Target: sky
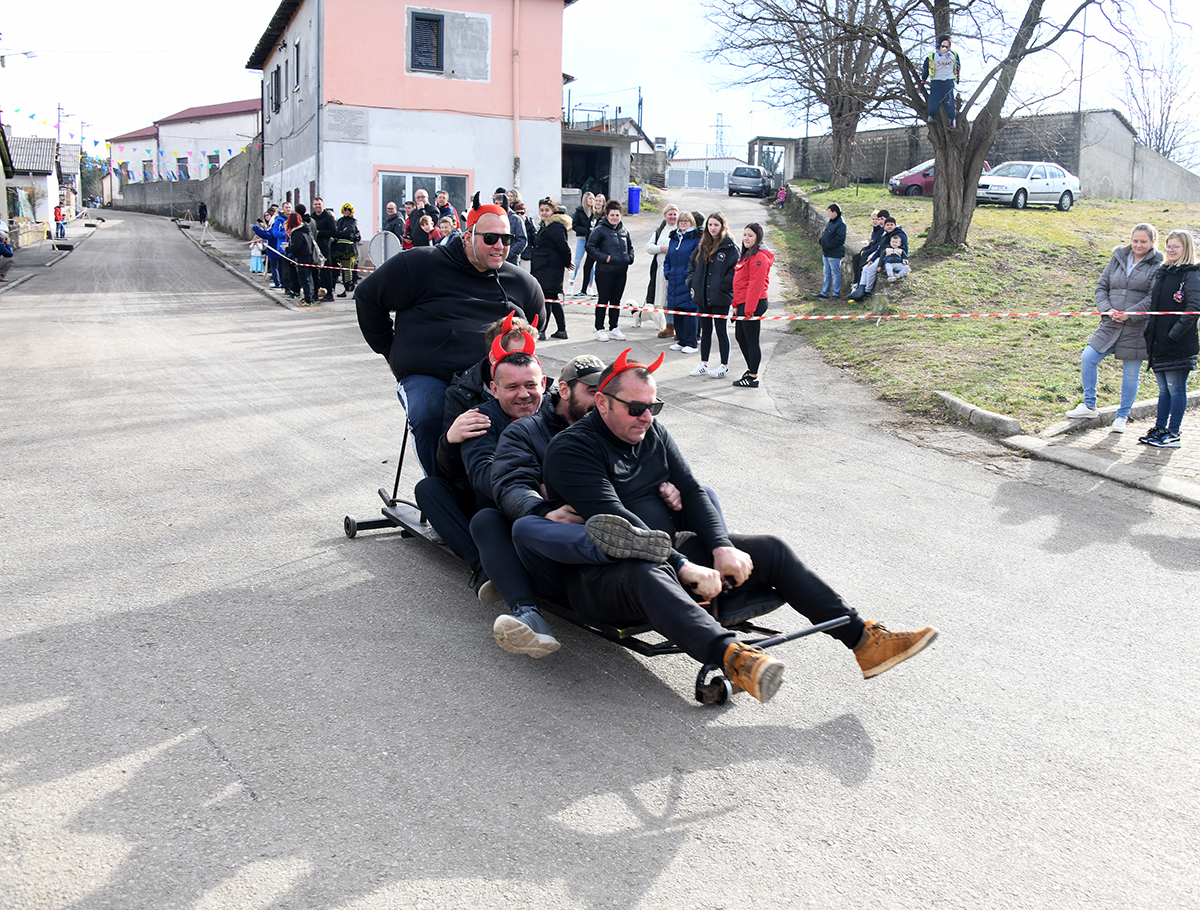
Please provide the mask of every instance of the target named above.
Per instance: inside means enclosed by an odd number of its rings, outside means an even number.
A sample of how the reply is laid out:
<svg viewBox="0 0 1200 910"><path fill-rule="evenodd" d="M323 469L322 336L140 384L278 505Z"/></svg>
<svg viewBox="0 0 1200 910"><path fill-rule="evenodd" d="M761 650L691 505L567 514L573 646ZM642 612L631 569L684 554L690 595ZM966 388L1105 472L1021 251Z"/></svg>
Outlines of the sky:
<svg viewBox="0 0 1200 910"><path fill-rule="evenodd" d="M190 6L127 0L115 9L75 0L57 0L52 9L26 0L5 0L0 23L0 47L8 58L0 74L0 110L17 135L54 136L58 105L63 105L62 139L84 136L85 151L95 151L94 141L133 131L188 107L259 97L261 77L244 66L278 4L272 0L211 0ZM697 157L716 151L719 134L728 153L744 156L747 142L754 135L804 136L805 124L767 106L751 90L721 88L728 71L702 60L710 33L698 0L580 0L565 9L563 71L577 78L563 92L578 117L598 116L584 109L605 107L607 115L637 116L639 86L643 101L642 125L647 134L680 143L680 156ZM1088 43L1084 107L1119 107L1111 57L1098 43ZM370 55L386 67L395 50L363 28L364 43L353 51ZM1038 81L1052 83L1062 75L1052 70L1078 67L1078 43L1063 46L1068 60L1048 66ZM1073 88L1045 110L1074 109L1078 91ZM818 120L808 130L819 136L827 127ZM24 50L36 52L34 59L19 55Z"/></svg>

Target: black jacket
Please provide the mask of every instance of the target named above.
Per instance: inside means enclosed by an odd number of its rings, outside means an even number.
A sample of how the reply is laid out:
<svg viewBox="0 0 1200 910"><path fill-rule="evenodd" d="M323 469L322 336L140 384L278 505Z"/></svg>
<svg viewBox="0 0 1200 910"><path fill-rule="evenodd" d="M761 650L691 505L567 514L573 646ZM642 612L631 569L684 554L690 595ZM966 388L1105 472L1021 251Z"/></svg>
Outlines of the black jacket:
<svg viewBox="0 0 1200 910"><path fill-rule="evenodd" d="M522 316L540 312L543 292L531 275L506 263L498 270L478 271L468 259L461 236L444 245L414 249L389 259L356 286L355 296L358 321L365 340L374 351L386 357L397 379L409 373L428 375L449 383L456 373L475 365L487 354L483 333L487 325L513 311Z"/></svg>
<svg viewBox="0 0 1200 910"><path fill-rule="evenodd" d="M494 398L489 388L491 365L488 357L484 357L478 364L464 371L457 373L446 391L444 399L442 433L438 443L436 456L439 475L457 489L464 491L469 490L469 483L463 462L461 444L449 443L447 433L451 425L461 414Z"/></svg>
<svg viewBox="0 0 1200 910"><path fill-rule="evenodd" d="M566 215L551 215L550 221L544 224L536 236L531 263L531 272L541 286L547 298L557 297L563 290L564 270L572 264L572 253L568 240L567 228L570 222Z"/></svg>
<svg viewBox="0 0 1200 910"><path fill-rule="evenodd" d="M1148 317L1144 330L1149 363L1152 370L1159 372L1195 369L1200 348L1200 338L1197 331L1197 316L1168 315ZM1156 271L1151 288L1148 312L1163 312L1200 309L1200 265L1171 266L1163 265Z"/></svg>
<svg viewBox="0 0 1200 910"><path fill-rule="evenodd" d="M902 248L907 256L909 248L907 235L901 227L896 226L893 232L887 232L886 229L879 239L878 244L863 258L867 261L877 260L882 264L882 253L886 248L890 246L891 237L893 233L898 234L902 240Z"/></svg>
<svg viewBox="0 0 1200 910"><path fill-rule="evenodd" d="M302 224L293 229L289 237L288 242L284 251L287 256L298 263L308 265L314 263L313 246L313 239L307 224Z"/></svg>
<svg viewBox="0 0 1200 910"><path fill-rule="evenodd" d="M843 218L839 216L835 219L830 219L825 228L819 240L822 251L823 257L840 259L845 256L846 224Z"/></svg>
<svg viewBox="0 0 1200 910"><path fill-rule="evenodd" d="M569 426L567 418L557 412L558 394L552 394L546 398L552 404L537 414L514 421L505 428L496 447L492 467L492 498L510 521L529 515L544 516L553 508L541 494L542 468L546 451L553 437Z"/></svg>
<svg viewBox="0 0 1200 910"><path fill-rule="evenodd" d="M436 227L440 217L437 209L431 204L427 204L421 208L415 207L408 219L407 232L409 239L414 247L419 247L432 245L429 235L420 226L420 220L423 215L428 215L432 218L434 227Z"/></svg>
<svg viewBox="0 0 1200 910"><path fill-rule="evenodd" d="M586 248L595 261L596 270L606 272L625 271L634 261L634 252L631 237L621 221L614 227L606 218L597 224L589 236Z"/></svg>
<svg viewBox="0 0 1200 910"><path fill-rule="evenodd" d="M313 215L311 221L311 227L315 234L317 243L324 256L328 259L330 255L330 244L335 239L337 232L337 221L332 212L324 208L320 215Z"/></svg>
<svg viewBox="0 0 1200 910"><path fill-rule="evenodd" d="M689 262L687 284L693 293L693 299L700 313L722 316L728 315L733 297L733 283L734 269L740 259L740 251L735 241L727 236L719 246L711 261L704 261L703 244L697 248Z"/></svg>
<svg viewBox="0 0 1200 910"><path fill-rule="evenodd" d="M572 218L572 228L577 237L588 237L594 225L594 223L591 213L585 211L583 206L581 205L576 208Z"/></svg>
<svg viewBox="0 0 1200 910"><path fill-rule="evenodd" d="M886 232L882 225L878 225L873 228L871 236L868 242L860 251L860 256L865 259L869 258L872 253L877 250L883 236Z"/></svg>
<svg viewBox="0 0 1200 910"><path fill-rule="evenodd" d="M461 445L462 458L471 486L475 493L478 507L495 507L492 485L492 466L501 434L514 422L503 410L498 399L493 398L479 406L479 411L490 418L490 425L485 433L480 436L465 440ZM543 396L539 414L545 413L551 406L551 397Z"/></svg>
<svg viewBox="0 0 1200 910"><path fill-rule="evenodd" d="M642 442L632 445L616 438L607 428L598 410L594 410L555 437L547 449L542 474L552 509L568 502L585 521L596 514L620 514L637 527L659 529L671 534L685 530L694 531L707 549L731 545L721 517L661 422L655 419ZM680 491L684 508L678 512L672 511L659 494L659 485L670 480ZM675 553L671 563L677 567L682 556Z"/></svg>
<svg viewBox="0 0 1200 910"><path fill-rule="evenodd" d="M403 240L405 233L405 220L403 214L398 212L396 215L386 217L380 230L392 232L398 239Z"/></svg>

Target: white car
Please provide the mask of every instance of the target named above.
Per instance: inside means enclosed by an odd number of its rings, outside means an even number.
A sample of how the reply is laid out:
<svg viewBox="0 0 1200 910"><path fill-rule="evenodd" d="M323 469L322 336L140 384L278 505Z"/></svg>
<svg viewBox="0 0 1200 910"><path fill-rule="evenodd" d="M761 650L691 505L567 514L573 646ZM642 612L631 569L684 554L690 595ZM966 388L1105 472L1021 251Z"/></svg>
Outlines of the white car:
<svg viewBox="0 0 1200 910"><path fill-rule="evenodd" d="M1055 205L1062 211L1068 211L1081 190L1079 178L1071 174L1059 165L1048 162L1010 161L997 166L981 178L977 187L976 204L991 203L1011 205L1015 209L1023 209L1028 205Z"/></svg>

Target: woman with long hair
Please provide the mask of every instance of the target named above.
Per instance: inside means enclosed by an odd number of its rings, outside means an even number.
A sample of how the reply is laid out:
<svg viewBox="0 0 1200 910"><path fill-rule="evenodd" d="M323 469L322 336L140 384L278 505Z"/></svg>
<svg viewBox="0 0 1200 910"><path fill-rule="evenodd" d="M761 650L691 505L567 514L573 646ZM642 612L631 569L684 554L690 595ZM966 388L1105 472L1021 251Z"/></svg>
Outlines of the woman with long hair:
<svg viewBox="0 0 1200 910"><path fill-rule="evenodd" d="M689 265L688 283L699 312L700 338L700 363L691 373L692 377L710 375L718 379L727 376L730 348L727 327L727 321L733 297L734 270L740 258L737 244L729 235L727 222L722 212L715 212L708 217L700 244ZM715 326L720 357L720 366L710 372L708 364Z"/></svg>
<svg viewBox="0 0 1200 910"><path fill-rule="evenodd" d="M594 196L593 192L586 192L582 194L580 205L576 208L572 220L572 229L576 236L573 273L568 291L572 296L575 292L575 279L581 274L580 267L586 254L586 245L588 237L594 224L591 219ZM585 285L583 293L587 290Z"/></svg>
<svg viewBox="0 0 1200 910"><path fill-rule="evenodd" d="M1120 404L1111 428L1116 432L1124 432L1132 406L1137 398L1140 373L1147 354L1144 332L1146 318L1143 314L1150 302L1150 288L1164 255L1155 248L1158 233L1152 225L1143 223L1132 228L1130 244L1116 247L1097 284L1095 292L1095 310L1101 313L1100 325L1090 337L1081 354L1081 379L1084 401L1065 415L1069 418L1094 417L1098 415L1097 402L1098 364L1110 354L1123 364Z"/></svg>
<svg viewBox="0 0 1200 910"><path fill-rule="evenodd" d="M304 223L300 214L294 212L287 217L285 228L288 239L285 253L293 262L288 263L293 276L291 289L287 296L294 299L303 293L303 305L313 304L313 293L311 267L314 260L313 252L314 240L307 224Z"/></svg>
<svg viewBox="0 0 1200 910"><path fill-rule="evenodd" d="M1137 441L1157 447L1179 448L1181 444L1180 427L1187 404L1187 381L1189 373L1195 369L1200 348L1196 315L1151 315L1144 330L1149 364L1158 382L1159 394L1155 427ZM1156 272L1150 293L1149 314L1200 310L1200 268L1197 264L1195 240L1189 230L1175 230L1169 234L1165 243L1165 262Z"/></svg>
<svg viewBox="0 0 1200 910"><path fill-rule="evenodd" d="M646 253L651 256L650 269L650 277L647 290L646 305L654 308L653 317L655 323L659 328L658 338L670 337L674 335L673 318L660 312L667 307L667 281L661 270L661 262L669 248L669 236L675 229L679 215L679 206L670 203L663 210L663 220L647 244ZM640 324L635 316L635 325Z"/></svg>
<svg viewBox="0 0 1200 910"><path fill-rule="evenodd" d="M762 317L768 309L767 293L769 282L769 272L774 260L773 254L762 246L764 229L757 222L746 225L743 232L741 256L735 268L733 284L733 302L735 321L735 338L748 367L742 378L732 383L737 387L753 388L759 386L758 373L761 362L760 336L761 322L753 317Z"/></svg>

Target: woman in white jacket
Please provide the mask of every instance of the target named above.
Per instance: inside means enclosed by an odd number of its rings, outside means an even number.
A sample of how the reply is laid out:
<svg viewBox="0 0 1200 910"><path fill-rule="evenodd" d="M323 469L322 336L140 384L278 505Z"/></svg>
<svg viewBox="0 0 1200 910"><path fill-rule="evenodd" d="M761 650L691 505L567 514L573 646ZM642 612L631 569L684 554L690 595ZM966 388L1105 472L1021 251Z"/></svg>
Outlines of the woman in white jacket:
<svg viewBox="0 0 1200 910"><path fill-rule="evenodd" d="M650 282L647 293L646 302L647 307L655 307L650 316L659 330L658 337L673 337L674 332L672 319L661 311L666 307L667 283L662 273L661 258L666 251L670 235L675 228L680 211L676 205L670 204L663 210L664 221L651 237L646 247L646 253L652 257L650 268ZM642 325L642 311L634 312L634 327Z"/></svg>

